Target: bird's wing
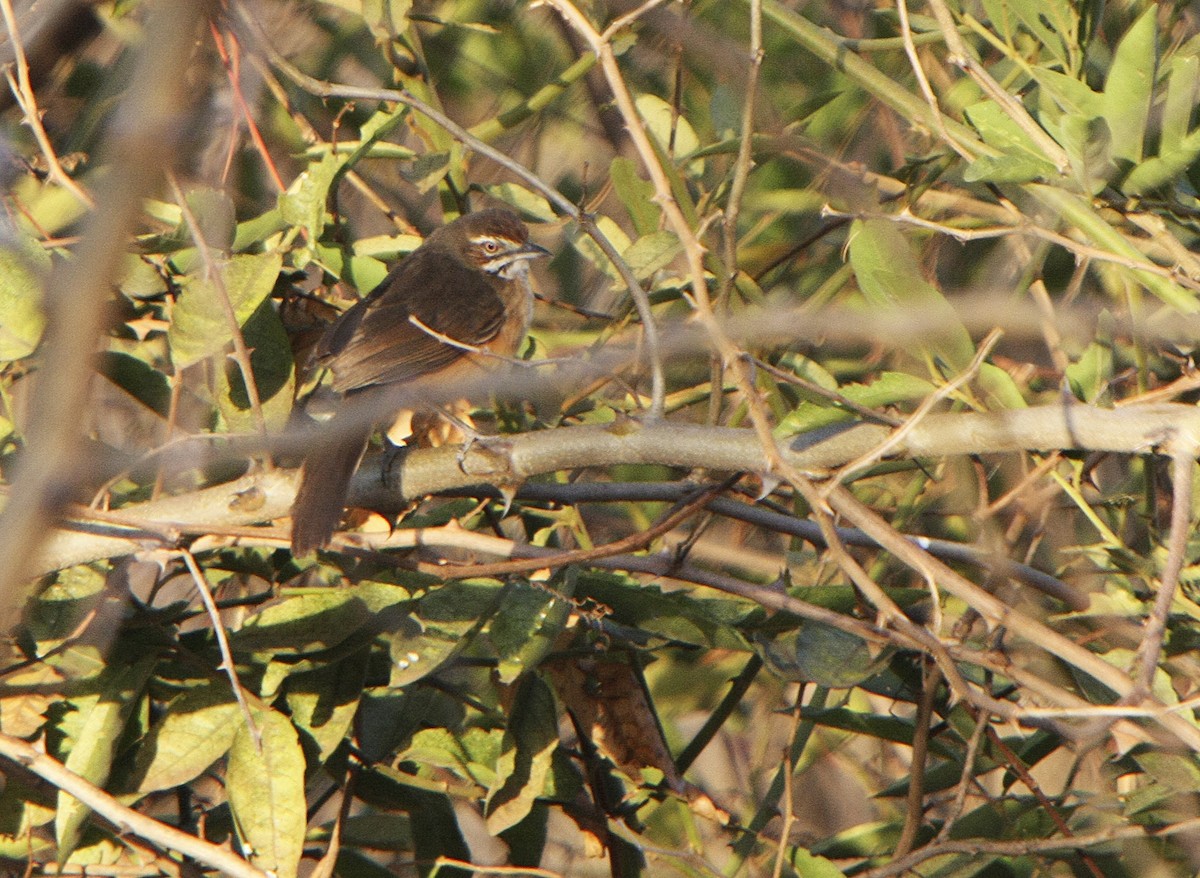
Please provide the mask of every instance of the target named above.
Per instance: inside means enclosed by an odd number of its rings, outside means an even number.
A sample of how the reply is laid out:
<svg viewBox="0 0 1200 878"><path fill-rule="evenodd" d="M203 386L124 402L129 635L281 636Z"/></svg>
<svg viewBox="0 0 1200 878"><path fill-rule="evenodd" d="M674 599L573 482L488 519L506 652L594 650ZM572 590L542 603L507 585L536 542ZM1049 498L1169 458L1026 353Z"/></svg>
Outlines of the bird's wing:
<svg viewBox="0 0 1200 878"><path fill-rule="evenodd" d="M316 351L317 362L333 370L333 389L343 394L378 385L406 382L445 368L469 352L441 341L409 318L471 348L483 346L497 336L505 320L504 303L480 273L441 253L418 250L405 259L371 294L342 315L326 333ZM436 260L436 268L429 268L430 256Z"/></svg>

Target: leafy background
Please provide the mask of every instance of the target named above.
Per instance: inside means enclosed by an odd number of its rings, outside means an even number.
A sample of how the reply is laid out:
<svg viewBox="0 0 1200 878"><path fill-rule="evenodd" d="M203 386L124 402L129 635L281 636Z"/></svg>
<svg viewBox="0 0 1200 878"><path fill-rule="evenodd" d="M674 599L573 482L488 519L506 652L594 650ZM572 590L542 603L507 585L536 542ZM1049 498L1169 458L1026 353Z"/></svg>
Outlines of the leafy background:
<svg viewBox="0 0 1200 878"><path fill-rule="evenodd" d="M444 2L0 3L9 34L0 284L0 465L11 488L0 521L5 638L0 697L0 854L10 868L49 874L318 874L739 875L1186 875L1200 864L1193 482L1199 424L1194 413L1200 163L1200 19L1190 3L981 0L898 7L891 2ZM295 559L285 548L296 455L310 440L293 417L307 350L327 322L445 219L494 202L511 205L556 255L535 278L544 295L523 359L479 420L506 443L414 452L385 486L374 454L355 495L401 520L358 511L331 552Z"/></svg>

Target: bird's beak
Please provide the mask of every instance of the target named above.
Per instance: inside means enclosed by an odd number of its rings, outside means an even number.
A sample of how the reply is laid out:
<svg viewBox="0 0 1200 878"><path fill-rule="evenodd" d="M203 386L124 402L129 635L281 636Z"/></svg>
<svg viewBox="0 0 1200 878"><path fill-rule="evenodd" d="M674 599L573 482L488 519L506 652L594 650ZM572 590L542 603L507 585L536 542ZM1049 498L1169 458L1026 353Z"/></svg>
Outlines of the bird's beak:
<svg viewBox="0 0 1200 878"><path fill-rule="evenodd" d="M518 252L524 257L530 259L548 257L553 254L546 248L531 242L527 242Z"/></svg>

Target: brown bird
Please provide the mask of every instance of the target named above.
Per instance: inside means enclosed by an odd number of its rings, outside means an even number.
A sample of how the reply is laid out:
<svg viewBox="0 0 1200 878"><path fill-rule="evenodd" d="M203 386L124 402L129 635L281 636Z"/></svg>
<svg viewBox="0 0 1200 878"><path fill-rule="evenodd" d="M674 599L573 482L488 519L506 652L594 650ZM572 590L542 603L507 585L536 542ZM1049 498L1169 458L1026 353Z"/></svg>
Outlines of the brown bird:
<svg viewBox="0 0 1200 878"><path fill-rule="evenodd" d="M528 279L528 261L550 254L546 249L529 241L527 228L511 210L495 208L465 215L434 231L366 297L341 315L327 330L312 355L311 365L331 370L333 391L348 398L402 384L416 396L433 388L476 376L502 362L495 355L512 356L529 328L534 297ZM292 550L297 556L327 545L341 519L352 478L367 447L372 429L350 430L345 439L316 448L304 459L300 487L292 508Z"/></svg>

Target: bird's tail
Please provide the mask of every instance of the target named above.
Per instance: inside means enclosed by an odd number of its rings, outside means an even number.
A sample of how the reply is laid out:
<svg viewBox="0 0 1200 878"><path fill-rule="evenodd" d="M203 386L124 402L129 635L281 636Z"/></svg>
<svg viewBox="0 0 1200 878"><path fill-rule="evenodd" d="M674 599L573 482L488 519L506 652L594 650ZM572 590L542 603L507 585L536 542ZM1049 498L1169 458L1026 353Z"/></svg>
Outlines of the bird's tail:
<svg viewBox="0 0 1200 878"><path fill-rule="evenodd" d="M341 520L350 488L352 478L360 463L368 444L370 431L365 429L361 434L351 434L332 445L323 445L310 452L304 459L300 486L292 507L292 527L291 542L293 554L299 556L327 545Z"/></svg>

